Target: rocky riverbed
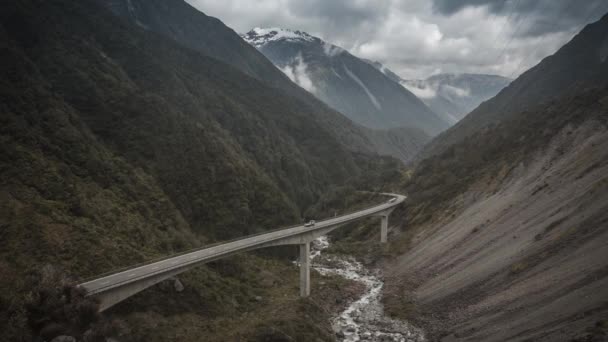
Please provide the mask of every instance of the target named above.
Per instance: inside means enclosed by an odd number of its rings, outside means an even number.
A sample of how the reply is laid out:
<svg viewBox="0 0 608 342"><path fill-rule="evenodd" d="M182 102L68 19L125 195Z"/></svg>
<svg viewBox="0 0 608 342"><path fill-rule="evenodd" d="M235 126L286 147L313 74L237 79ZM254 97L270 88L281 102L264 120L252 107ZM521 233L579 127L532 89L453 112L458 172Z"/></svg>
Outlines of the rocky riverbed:
<svg viewBox="0 0 608 342"><path fill-rule="evenodd" d="M342 312L338 316L333 318L332 325L339 341L357 341L386 342L390 341L399 342L419 342L426 341L423 332L406 322L392 319L383 315L383 307L380 301L382 290L384 284L379 270L370 270L353 258L340 256L328 255L321 252L330 246L330 240L324 236L314 241L312 245L311 257L314 269L323 275L333 274L362 283L366 288L365 293L358 299L353 302Z"/></svg>

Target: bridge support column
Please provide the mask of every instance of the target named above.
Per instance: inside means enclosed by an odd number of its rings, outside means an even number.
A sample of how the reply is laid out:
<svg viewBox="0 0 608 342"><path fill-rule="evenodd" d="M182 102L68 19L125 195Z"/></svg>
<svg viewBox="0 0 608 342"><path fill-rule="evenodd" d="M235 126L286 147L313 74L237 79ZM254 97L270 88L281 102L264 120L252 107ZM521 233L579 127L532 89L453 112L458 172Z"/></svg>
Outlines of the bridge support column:
<svg viewBox="0 0 608 342"><path fill-rule="evenodd" d="M300 297L306 297L310 295L310 242L306 242L308 243L300 244L299 247L300 253L299 257L300 265Z"/></svg>
<svg viewBox="0 0 608 342"><path fill-rule="evenodd" d="M389 215L382 215L381 218L381 232L380 241L381 243L385 243L387 242L388 226L388 219Z"/></svg>

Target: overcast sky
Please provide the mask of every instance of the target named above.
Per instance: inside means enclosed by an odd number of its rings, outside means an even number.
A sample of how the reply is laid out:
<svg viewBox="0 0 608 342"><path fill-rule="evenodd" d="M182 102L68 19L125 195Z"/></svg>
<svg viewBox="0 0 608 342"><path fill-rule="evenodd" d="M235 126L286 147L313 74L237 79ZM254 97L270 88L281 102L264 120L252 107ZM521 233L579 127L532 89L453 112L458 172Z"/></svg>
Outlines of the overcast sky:
<svg viewBox="0 0 608 342"><path fill-rule="evenodd" d="M604 0L253 0L186 0L191 4L208 15L216 17L238 32L243 33L254 27L280 27L302 30L348 50L356 56L379 61L406 79L423 78L441 72L461 72L497 74L509 77L516 77L521 73L555 51L574 36L585 24L598 20L608 9L608 1Z"/></svg>

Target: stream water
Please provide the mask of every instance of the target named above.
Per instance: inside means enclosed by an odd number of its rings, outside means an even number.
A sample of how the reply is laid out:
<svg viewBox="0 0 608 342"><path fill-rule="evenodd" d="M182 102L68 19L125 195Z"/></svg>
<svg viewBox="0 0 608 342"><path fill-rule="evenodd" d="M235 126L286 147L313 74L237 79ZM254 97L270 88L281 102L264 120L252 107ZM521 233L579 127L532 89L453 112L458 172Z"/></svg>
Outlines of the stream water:
<svg viewBox="0 0 608 342"><path fill-rule="evenodd" d="M407 323L384 316L383 307L380 301L382 288L384 284L378 270L370 270L353 258L321 254L323 250L329 247L330 243L328 237L324 236L313 241L311 248L312 267L322 275L335 274L354 281L360 282L365 285L366 291L359 299L354 301L342 312L338 316L333 318L332 323L333 328L339 341L357 341L386 342L390 341L399 342L420 342L425 341L423 332Z"/></svg>

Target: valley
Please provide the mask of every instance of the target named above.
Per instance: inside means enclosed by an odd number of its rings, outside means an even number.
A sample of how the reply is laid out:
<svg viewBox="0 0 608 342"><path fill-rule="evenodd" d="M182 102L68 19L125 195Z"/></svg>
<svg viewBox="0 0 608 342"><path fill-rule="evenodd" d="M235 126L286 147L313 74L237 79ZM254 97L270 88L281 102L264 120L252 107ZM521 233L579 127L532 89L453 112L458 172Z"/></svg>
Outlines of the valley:
<svg viewBox="0 0 608 342"><path fill-rule="evenodd" d="M599 342L608 340L608 16L604 1L592 0L576 6L566 1L447 2L443 0L395 2L317 2L271 1L253 4L240 1L180 0L21 0L0 5L0 208L0 341L75 342L249 341L253 342L386 341L401 342L530 341Z"/></svg>

